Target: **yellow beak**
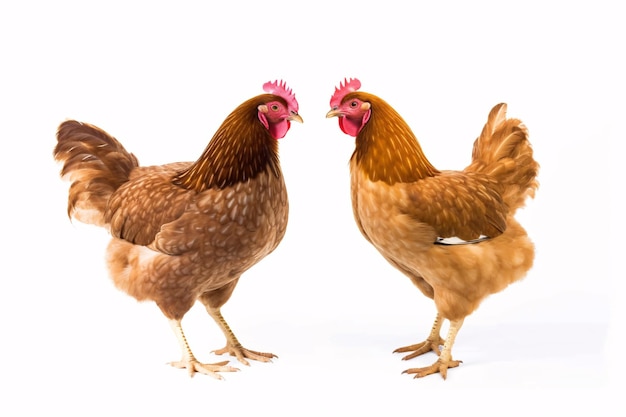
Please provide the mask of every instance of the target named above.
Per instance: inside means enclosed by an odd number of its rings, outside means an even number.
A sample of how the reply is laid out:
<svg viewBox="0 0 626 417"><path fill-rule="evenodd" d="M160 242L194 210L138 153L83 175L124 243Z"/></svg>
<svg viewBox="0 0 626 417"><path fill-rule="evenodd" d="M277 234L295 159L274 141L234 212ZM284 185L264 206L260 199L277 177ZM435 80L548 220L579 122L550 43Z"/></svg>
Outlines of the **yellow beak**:
<svg viewBox="0 0 626 417"><path fill-rule="evenodd" d="M301 123L303 123L303 119L302 118L299 114L295 113L288 117L287 120L293 121Z"/></svg>
<svg viewBox="0 0 626 417"><path fill-rule="evenodd" d="M337 117L342 115L340 111L335 109L331 109L326 115L326 119L327 118Z"/></svg>

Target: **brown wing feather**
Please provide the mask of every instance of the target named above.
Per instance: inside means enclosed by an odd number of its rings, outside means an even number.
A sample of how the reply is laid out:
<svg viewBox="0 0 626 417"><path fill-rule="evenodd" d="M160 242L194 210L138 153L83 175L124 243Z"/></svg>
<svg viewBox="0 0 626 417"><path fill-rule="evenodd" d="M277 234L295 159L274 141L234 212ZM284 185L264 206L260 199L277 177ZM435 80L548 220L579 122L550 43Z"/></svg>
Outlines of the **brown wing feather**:
<svg viewBox="0 0 626 417"><path fill-rule="evenodd" d="M152 243L163 225L173 221L180 217L185 211L194 197L195 193L173 184L171 179L176 172L190 165L190 163L174 163L168 165L137 168L133 173L131 180L120 187L110 198L105 215L106 222L110 224L110 231L112 235L138 245L148 245Z"/></svg>
<svg viewBox="0 0 626 417"><path fill-rule="evenodd" d="M256 253L263 246L273 249L285 232L288 213L288 201L283 180L266 172L251 181L241 182L224 190L212 189L204 191L196 196L192 206L179 218L164 225L156 236L153 247L162 252L177 256L192 249L211 252L211 257L228 261L239 259L243 262L256 262ZM271 203L272 209L268 208L267 195L272 195ZM281 237L275 240L273 235Z"/></svg>
<svg viewBox="0 0 626 417"><path fill-rule="evenodd" d="M507 207L502 200L500 187L495 180L485 175L474 173L465 173L453 171L444 171L440 175L427 178L412 184L408 184L409 205L406 209L408 214L420 222L427 223L435 229L440 237L458 237L465 240L471 240L482 236L494 237L503 233L506 228Z"/></svg>

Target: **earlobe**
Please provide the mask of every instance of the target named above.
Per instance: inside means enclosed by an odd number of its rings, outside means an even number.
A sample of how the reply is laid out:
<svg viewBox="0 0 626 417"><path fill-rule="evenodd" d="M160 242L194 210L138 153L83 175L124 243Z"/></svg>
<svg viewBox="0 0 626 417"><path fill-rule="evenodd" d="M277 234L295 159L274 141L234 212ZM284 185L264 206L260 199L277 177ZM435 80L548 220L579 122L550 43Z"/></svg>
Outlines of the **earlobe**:
<svg viewBox="0 0 626 417"><path fill-rule="evenodd" d="M265 127L267 129L269 129L269 123L267 119L265 114L267 111L267 106L262 105L258 107L258 117L261 122ZM265 112L260 108L264 106Z"/></svg>
<svg viewBox="0 0 626 417"><path fill-rule="evenodd" d="M368 105L366 109L370 109L370 110L367 111L362 120L361 128L369 121L371 114L371 110L370 107L369 103L363 103Z"/></svg>
<svg viewBox="0 0 626 417"><path fill-rule="evenodd" d="M258 109L259 112L264 113L268 113L269 110L268 109L267 105L263 104L261 105L259 105L257 109Z"/></svg>
<svg viewBox="0 0 626 417"><path fill-rule="evenodd" d="M368 102L363 102L361 106L361 110L366 111L364 110L369 110L371 108L371 104Z"/></svg>

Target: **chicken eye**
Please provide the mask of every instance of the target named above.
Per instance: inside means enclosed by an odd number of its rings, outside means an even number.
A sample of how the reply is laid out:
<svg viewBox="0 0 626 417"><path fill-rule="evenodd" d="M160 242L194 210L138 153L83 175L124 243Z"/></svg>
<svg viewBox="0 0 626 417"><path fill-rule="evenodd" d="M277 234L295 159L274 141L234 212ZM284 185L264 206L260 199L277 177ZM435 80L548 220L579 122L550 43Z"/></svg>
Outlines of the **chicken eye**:
<svg viewBox="0 0 626 417"><path fill-rule="evenodd" d="M271 106L271 110L276 111L278 111L279 107L279 106L275 104Z"/></svg>
<svg viewBox="0 0 626 417"><path fill-rule="evenodd" d="M350 103L350 105L352 108L356 108L358 105L357 101L354 101Z"/></svg>

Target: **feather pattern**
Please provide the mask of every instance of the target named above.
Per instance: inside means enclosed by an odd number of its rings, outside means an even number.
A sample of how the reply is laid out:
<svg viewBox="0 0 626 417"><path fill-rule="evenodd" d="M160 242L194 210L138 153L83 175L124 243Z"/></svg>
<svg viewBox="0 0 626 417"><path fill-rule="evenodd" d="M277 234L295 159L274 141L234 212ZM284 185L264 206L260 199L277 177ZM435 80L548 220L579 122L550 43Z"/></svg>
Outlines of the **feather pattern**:
<svg viewBox="0 0 626 417"><path fill-rule="evenodd" d="M361 92L351 92L344 96L343 100L348 101L357 96L364 101L369 102L376 113L363 127L356 140L356 146L353 157L372 181L382 181L391 185L398 183L412 182L425 178L439 175L439 172L426 158L413 132L399 114L383 100L373 95ZM402 164L397 163L398 159L402 159Z"/></svg>
<svg viewBox="0 0 626 417"><path fill-rule="evenodd" d="M55 149L55 158L64 161L61 176L71 182L68 201L68 215L86 223L104 226L107 222L104 215L110 196L124 183L129 179L131 173L139 164L137 159L133 154L126 151L119 141L96 126L71 120L61 124L57 132L58 143Z"/></svg>
<svg viewBox="0 0 626 417"><path fill-rule="evenodd" d="M469 172L483 173L494 179L503 186L502 199L512 214L519 208L523 206L528 197L534 197L538 184L537 177L539 168L539 164L534 160L532 147L528 139L528 131L525 125L518 119L506 119L506 112L507 107L505 103L501 103L492 108L481 134L474 143L472 154L472 162L464 171Z"/></svg>
<svg viewBox="0 0 626 417"><path fill-rule="evenodd" d="M258 96L243 103L228 116L222 125L216 132L203 153L197 161L176 175L173 182L182 187L200 192L213 187L221 189L232 186L239 182L254 179L259 173L268 169L277 177L281 175L278 157L278 144L268 134L262 124L257 122L256 108L265 102L273 100L277 100L287 104L285 100L279 96L268 94ZM232 137L236 137L240 139L233 142Z"/></svg>

